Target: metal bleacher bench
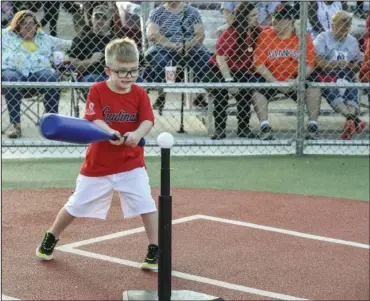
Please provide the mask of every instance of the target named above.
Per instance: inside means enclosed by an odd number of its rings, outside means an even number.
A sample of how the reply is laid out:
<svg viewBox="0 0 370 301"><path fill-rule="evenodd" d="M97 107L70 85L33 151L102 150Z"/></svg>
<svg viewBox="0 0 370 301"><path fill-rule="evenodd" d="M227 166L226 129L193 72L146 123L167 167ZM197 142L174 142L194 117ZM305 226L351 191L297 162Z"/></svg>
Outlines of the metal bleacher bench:
<svg viewBox="0 0 370 301"><path fill-rule="evenodd" d="M208 106L206 109L192 108L192 102L194 94L205 94L207 99L208 91L203 88L164 88L162 92L169 93L179 93L179 94L183 93L185 98L185 105L183 110L183 114L194 116L197 116L207 128L210 134L212 130L213 118L213 108L212 103L208 102ZM184 83L193 82L194 78L194 72L190 68L186 67L184 69ZM175 114L180 113L179 109L163 109L163 111L170 111Z"/></svg>
<svg viewBox="0 0 370 301"><path fill-rule="evenodd" d="M207 129L208 134L211 134L213 130L213 100L211 96L208 97L208 91L204 88L165 88L163 91L167 93L184 93L185 99L185 106L183 112L184 115L196 116L204 125ZM205 94L208 104L207 108L203 108L201 109L192 107L192 102L194 94ZM297 115L297 108L293 106L292 107L282 108L269 108L269 113L274 114L280 114L288 116L293 116ZM361 111L360 115L364 115L369 114L369 103L361 102L362 93L360 88L359 91L359 106L366 109ZM335 112L332 108L326 108L321 106L320 115L323 116L339 116L339 113ZM193 82L194 74L192 70L186 67L184 70L184 82L186 83ZM230 102L228 109L228 116L236 116L236 102ZM269 102L282 101L290 101L287 97L282 94L279 94ZM171 115L176 115L180 114L180 110L178 108L174 109L165 109L163 111L171 112ZM293 100L291 104L294 104Z"/></svg>

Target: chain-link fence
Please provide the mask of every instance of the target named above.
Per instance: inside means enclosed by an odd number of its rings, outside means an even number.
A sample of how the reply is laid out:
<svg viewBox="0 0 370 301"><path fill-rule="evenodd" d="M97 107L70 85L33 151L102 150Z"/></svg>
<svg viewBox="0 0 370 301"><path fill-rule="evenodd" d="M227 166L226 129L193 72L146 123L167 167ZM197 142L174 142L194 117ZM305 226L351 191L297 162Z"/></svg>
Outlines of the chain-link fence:
<svg viewBox="0 0 370 301"><path fill-rule="evenodd" d="M366 46L366 17L370 21L368 3L325 1L303 2L295 1L201 2L126 2L90 1L2 1L2 148L4 157L51 156L83 156L86 147L45 140L39 133L38 122L45 111L82 118L89 88L93 83L108 79L107 71L125 66L106 66L104 52L106 45L115 38L129 37L137 43L140 54L136 83L147 90L155 113L156 125L148 137L148 154L157 152L155 139L161 131L171 132L176 138L175 154L188 155L301 154L306 153L369 154L369 50Z"/></svg>

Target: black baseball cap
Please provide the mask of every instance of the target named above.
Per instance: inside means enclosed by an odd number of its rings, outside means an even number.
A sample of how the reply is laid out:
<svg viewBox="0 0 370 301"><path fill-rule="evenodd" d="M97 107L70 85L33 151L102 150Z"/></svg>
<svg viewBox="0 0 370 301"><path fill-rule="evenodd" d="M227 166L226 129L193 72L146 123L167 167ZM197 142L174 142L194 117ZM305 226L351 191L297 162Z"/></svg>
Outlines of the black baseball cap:
<svg viewBox="0 0 370 301"><path fill-rule="evenodd" d="M271 14L275 17L279 19L289 19L293 20L294 18L294 8L290 5L286 3L282 4L279 4L276 8L274 12Z"/></svg>

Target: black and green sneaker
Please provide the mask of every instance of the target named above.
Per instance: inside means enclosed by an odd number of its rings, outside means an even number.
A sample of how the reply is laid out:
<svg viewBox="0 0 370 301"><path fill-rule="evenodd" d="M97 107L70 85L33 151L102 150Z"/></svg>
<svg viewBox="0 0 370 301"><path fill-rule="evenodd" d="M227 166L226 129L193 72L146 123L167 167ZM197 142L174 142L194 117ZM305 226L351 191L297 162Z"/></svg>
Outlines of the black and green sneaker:
<svg viewBox="0 0 370 301"><path fill-rule="evenodd" d="M52 233L48 232L46 232L43 240L41 244L36 250L36 256L39 258L43 260L47 260L48 261L53 259L53 252L56 245L58 241Z"/></svg>
<svg viewBox="0 0 370 301"><path fill-rule="evenodd" d="M158 269L159 248L157 245L151 244L148 247L148 252L144 262L142 263L141 268L145 270L157 271Z"/></svg>

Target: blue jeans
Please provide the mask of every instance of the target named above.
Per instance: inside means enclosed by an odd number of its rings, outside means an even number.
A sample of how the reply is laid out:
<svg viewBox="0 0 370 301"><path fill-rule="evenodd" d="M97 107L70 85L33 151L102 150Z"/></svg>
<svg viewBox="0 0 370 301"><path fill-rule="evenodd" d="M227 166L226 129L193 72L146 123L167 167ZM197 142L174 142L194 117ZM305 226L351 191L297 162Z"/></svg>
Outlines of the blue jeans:
<svg viewBox="0 0 370 301"><path fill-rule="evenodd" d="M81 82L97 82L104 81L109 78L108 77L106 74L90 74L83 76L78 80Z"/></svg>
<svg viewBox="0 0 370 301"><path fill-rule="evenodd" d="M181 51L179 52L175 50L169 49L158 49L154 47L151 47L146 54L146 58L154 73L147 81L160 82L165 82L165 67L168 66L171 61L173 65L184 64L184 63L194 71L197 80L200 81L207 74L209 69L208 62L211 57L211 54L201 49L196 50L194 49L190 49L185 57L182 56Z"/></svg>
<svg viewBox="0 0 370 301"><path fill-rule="evenodd" d="M324 88L322 91L323 96L324 96L331 107L335 108L338 104L342 103L353 106L357 110L359 109L358 98L358 88L349 88L343 89L344 93L341 93L341 89L333 87L334 88ZM343 79L349 82L356 82L356 75L351 71L346 71L334 73L338 78Z"/></svg>
<svg viewBox="0 0 370 301"><path fill-rule="evenodd" d="M31 74L27 77L18 71L14 70L6 69L2 71L2 81L19 82L57 82L58 78L57 74L51 70L41 70ZM20 114L21 104L22 96L23 98L24 89L14 88L5 88L5 97L8 109L11 124L19 124L21 118ZM44 95L44 105L46 113L58 113L58 109L60 97L60 89L56 88L41 88L35 90Z"/></svg>

